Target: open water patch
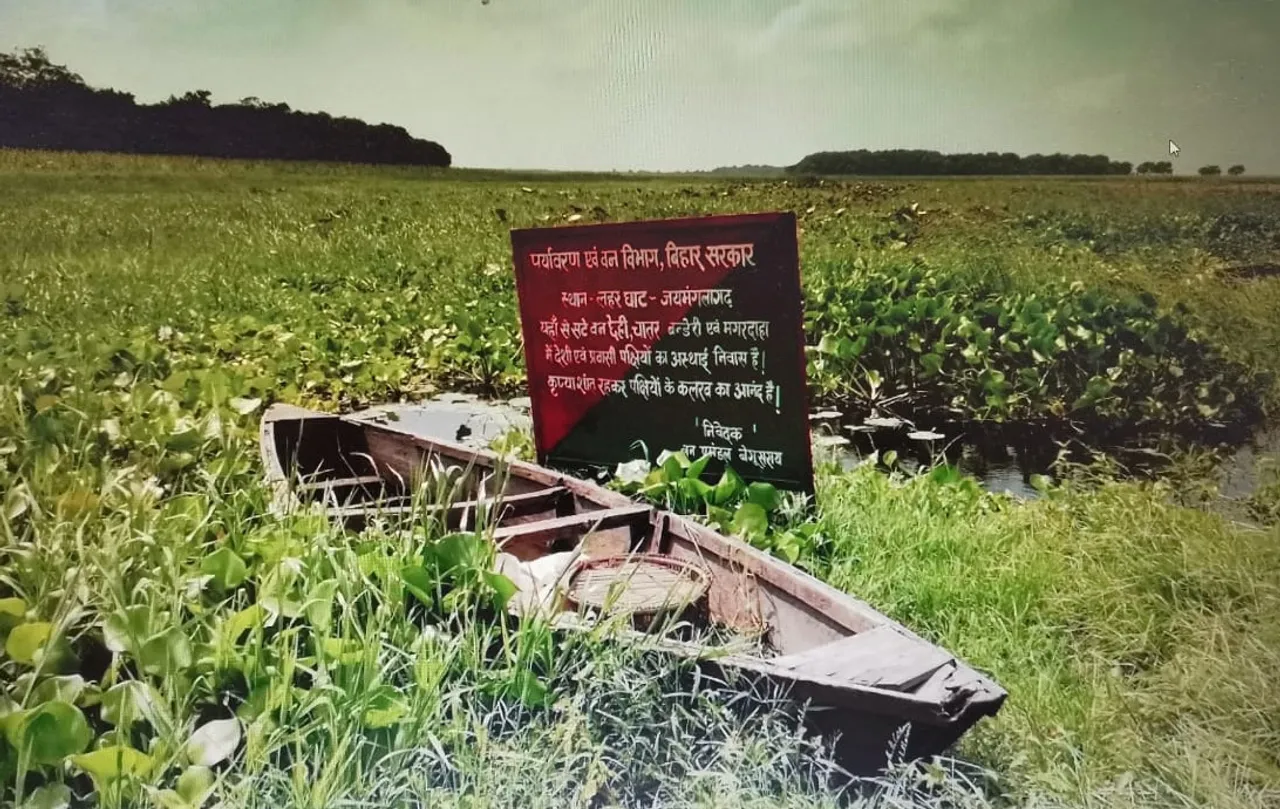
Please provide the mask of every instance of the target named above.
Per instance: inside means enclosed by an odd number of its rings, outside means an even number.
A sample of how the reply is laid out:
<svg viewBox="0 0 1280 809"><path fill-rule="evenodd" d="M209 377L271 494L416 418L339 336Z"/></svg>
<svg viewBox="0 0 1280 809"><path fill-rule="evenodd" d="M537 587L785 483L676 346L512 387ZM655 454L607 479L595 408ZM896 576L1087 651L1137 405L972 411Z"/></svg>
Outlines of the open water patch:
<svg viewBox="0 0 1280 809"><path fill-rule="evenodd" d="M925 428L892 416L849 420L833 409L813 413L816 457L833 457L845 470L870 460L883 464L892 457L894 466L909 474L944 462L976 480L985 491L1009 494L1020 499L1034 499L1040 495L1032 481L1039 476L1052 479L1061 473L1060 463L1089 464L1103 455L1119 463L1123 474L1134 479L1154 479L1172 470L1174 453L1168 446L1158 450L1146 441L1101 440L1087 434L1063 436L1045 428L1015 424L946 424ZM1173 446L1182 449L1215 449L1219 454L1218 461L1207 474L1224 502L1248 499L1262 481L1261 468L1267 464L1280 462L1280 425L1270 425L1228 443L1178 441Z"/></svg>
<svg viewBox="0 0 1280 809"><path fill-rule="evenodd" d="M1087 462L1098 452L1120 460L1134 476L1155 477L1168 462L1168 456L1139 446L1090 445L1087 435L1062 441L1046 430L1019 425L945 424L925 427L891 416L851 419L837 410L819 409L810 415L815 462L833 461L846 470L870 461L882 464L892 458L893 467L909 474L944 463L975 479L984 490L1030 500L1040 496L1032 481L1038 476L1053 478L1058 461ZM471 394L445 393L426 401L376 406L352 414L353 418L388 424L415 434L485 450L495 441L515 431L531 433L530 399L486 400ZM1247 499L1260 483L1259 469L1262 462L1280 459L1280 426L1271 426L1226 453L1214 472L1220 496L1230 501Z"/></svg>
<svg viewBox="0 0 1280 809"><path fill-rule="evenodd" d="M401 403L376 406L351 414L352 418L385 424L422 436L451 442L478 449L487 449L492 442L514 431L530 431L532 427L528 398L505 401L488 401L471 394L445 393L427 401L405 404Z"/></svg>

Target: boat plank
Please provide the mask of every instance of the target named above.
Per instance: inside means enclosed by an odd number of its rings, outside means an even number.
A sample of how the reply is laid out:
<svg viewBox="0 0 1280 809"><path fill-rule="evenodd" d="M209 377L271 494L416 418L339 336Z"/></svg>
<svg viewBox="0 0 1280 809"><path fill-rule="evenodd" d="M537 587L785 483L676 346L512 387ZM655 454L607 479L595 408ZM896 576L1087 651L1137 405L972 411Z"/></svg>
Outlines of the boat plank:
<svg viewBox="0 0 1280 809"><path fill-rule="evenodd" d="M772 662L802 676L816 675L894 690L907 690L922 683L938 670L955 659L939 647L905 635L889 625L884 625L801 653L777 659Z"/></svg>
<svg viewBox="0 0 1280 809"><path fill-rule="evenodd" d="M582 512L571 515L501 527L494 530L493 538L498 547L520 558L539 555L557 539L580 539L586 533L624 527L630 528L632 532L631 547L637 548L651 527L654 509L646 506L631 505L627 507L610 508Z"/></svg>
<svg viewBox="0 0 1280 809"><path fill-rule="evenodd" d="M954 660L937 669L929 678L912 691L917 697L946 704L956 690L953 680L958 670L958 665Z"/></svg>
<svg viewBox="0 0 1280 809"><path fill-rule="evenodd" d="M529 515L558 508L569 495L568 488L556 486L529 493L497 496L456 502L448 505L412 505L394 504L398 498L365 504L345 506L328 510L331 516L341 518L382 514L398 515L417 512L425 516L447 511L449 524L454 525L466 517L473 517L481 507L491 514L497 512L499 523L504 519Z"/></svg>
<svg viewBox="0 0 1280 809"><path fill-rule="evenodd" d="M819 581L807 573L747 544L729 539L709 528L674 515L669 529L678 536L699 547L702 552L719 556L737 568L809 607L824 620L837 623L850 632L862 632L889 622L888 618L864 603Z"/></svg>
<svg viewBox="0 0 1280 809"><path fill-rule="evenodd" d="M406 444L416 448L419 456L434 454L460 461L466 464L490 468L501 466L514 477L546 486L564 486L577 496L603 507L624 507L635 504L634 500L623 494L600 487L586 481L554 472L544 467L522 461L510 459L499 459L494 453L453 444L387 425L364 422L359 422L370 436L388 439L393 443ZM387 446L387 441L379 441L380 446Z"/></svg>
<svg viewBox="0 0 1280 809"><path fill-rule="evenodd" d="M304 482L297 485L297 489L302 492L355 486L365 486L384 482L383 477L376 475L350 477Z"/></svg>

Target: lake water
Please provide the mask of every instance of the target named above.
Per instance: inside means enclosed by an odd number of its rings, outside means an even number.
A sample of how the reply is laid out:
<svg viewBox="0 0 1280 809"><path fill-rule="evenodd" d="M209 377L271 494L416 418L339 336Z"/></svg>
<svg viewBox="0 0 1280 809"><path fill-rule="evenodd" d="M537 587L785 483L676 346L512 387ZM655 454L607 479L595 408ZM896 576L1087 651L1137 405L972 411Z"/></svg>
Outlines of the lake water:
<svg viewBox="0 0 1280 809"><path fill-rule="evenodd" d="M1059 449L1043 437L1032 434L1011 442L994 441L989 437L968 436L963 430L914 431L905 423L890 418L850 423L837 411L819 411L812 415L815 460L831 459L848 469L877 453L896 452L896 466L909 473L943 459L975 478L985 490L1029 500L1039 495L1030 483L1031 475L1048 474ZM513 430L529 432L532 426L527 397L504 401L487 401L468 394L445 393L425 402L377 406L352 415L357 418L392 423L398 428L476 448L487 448L489 443ZM1280 460L1280 426L1256 434L1253 441L1233 451L1218 469L1219 491L1225 499L1247 498L1259 482L1258 465L1263 459Z"/></svg>

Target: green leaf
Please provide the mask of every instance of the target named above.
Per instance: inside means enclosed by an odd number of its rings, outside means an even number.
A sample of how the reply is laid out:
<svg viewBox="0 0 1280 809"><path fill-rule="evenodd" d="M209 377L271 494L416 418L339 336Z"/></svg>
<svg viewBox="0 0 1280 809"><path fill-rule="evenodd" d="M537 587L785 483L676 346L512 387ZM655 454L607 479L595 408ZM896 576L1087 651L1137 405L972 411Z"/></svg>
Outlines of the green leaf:
<svg viewBox="0 0 1280 809"><path fill-rule="evenodd" d="M235 644L243 633L255 626L264 624L268 616L267 611L259 604L255 604L237 612L222 625L222 638L226 643Z"/></svg>
<svg viewBox="0 0 1280 809"><path fill-rule="evenodd" d="M733 513L729 510L719 506L708 505L707 510L707 518L710 524L718 530L726 530L733 519Z"/></svg>
<svg viewBox="0 0 1280 809"><path fill-rule="evenodd" d="M326 632L332 623L333 604L338 585L336 580L331 579L321 582L312 588L307 597L306 603L304 608L308 619L314 628Z"/></svg>
<svg viewBox="0 0 1280 809"><path fill-rule="evenodd" d="M55 406L59 401L59 397L52 394L45 394L35 398L34 405L37 413L41 413Z"/></svg>
<svg viewBox="0 0 1280 809"><path fill-rule="evenodd" d="M484 538L474 533L453 533L442 538L428 548L424 554L424 560L434 561L437 571L442 574L448 574L458 570L476 570L484 566L488 544Z"/></svg>
<svg viewBox="0 0 1280 809"><path fill-rule="evenodd" d="M482 578L494 592L492 598L495 609L500 612L504 610L512 597L516 595L518 588L508 577L499 573L486 571L482 574Z"/></svg>
<svg viewBox="0 0 1280 809"><path fill-rule="evenodd" d="M735 501L745 493L747 487L744 481L732 467L726 467L719 481L714 488L708 501L712 505L725 506Z"/></svg>
<svg viewBox="0 0 1280 809"><path fill-rule="evenodd" d="M326 657L342 665L352 665L360 663L364 659L365 653L364 647L358 641L335 638L327 638L322 643L322 651Z"/></svg>
<svg viewBox="0 0 1280 809"><path fill-rule="evenodd" d="M790 564L794 564L799 557L800 553L800 544L798 538L788 532L779 537L775 544L774 549L783 558Z"/></svg>
<svg viewBox="0 0 1280 809"><path fill-rule="evenodd" d="M694 505L695 507L708 499L713 491L712 487L700 479L686 477L676 482L676 490L682 500Z"/></svg>
<svg viewBox="0 0 1280 809"><path fill-rule="evenodd" d="M880 457L885 466L893 466L897 459L898 455L895 450L888 450Z"/></svg>
<svg viewBox="0 0 1280 809"><path fill-rule="evenodd" d="M88 774L93 780L99 792L103 792L122 777L144 777L154 767L154 760L146 754L129 746L109 746L88 753L74 756L70 759L73 764Z"/></svg>
<svg viewBox="0 0 1280 809"><path fill-rule="evenodd" d="M32 792L22 804L20 809L67 809L70 805L72 793L67 785L60 783L44 784Z"/></svg>
<svg viewBox="0 0 1280 809"><path fill-rule="evenodd" d="M112 687L103 694L101 715L104 721L122 729L126 730L143 715L139 707L139 701L150 699L150 695L147 691L149 686L141 681L129 680Z"/></svg>
<svg viewBox="0 0 1280 809"><path fill-rule="evenodd" d="M201 562L200 567L201 573L211 576L218 587L224 591L233 589L245 580L247 573L246 563L230 548L222 547L205 557Z"/></svg>
<svg viewBox="0 0 1280 809"><path fill-rule="evenodd" d="M178 777L176 793L184 802L186 806L194 808L202 806L212 793L215 783L214 773L208 767L197 765L191 765Z"/></svg>
<svg viewBox="0 0 1280 809"><path fill-rule="evenodd" d="M156 675L171 675L190 667L194 661L189 640L180 628L174 627L154 637L144 644L138 655L143 671Z"/></svg>
<svg viewBox="0 0 1280 809"><path fill-rule="evenodd" d="M660 470L665 482L669 483L673 483L683 478L685 469L691 465L688 459L681 453L669 453L660 461Z"/></svg>
<svg viewBox="0 0 1280 809"><path fill-rule="evenodd" d="M42 681L33 691L29 704L34 704L53 701L62 701L75 705L87 688L88 684L81 675L67 675L50 677Z"/></svg>
<svg viewBox="0 0 1280 809"><path fill-rule="evenodd" d="M230 758L240 742L242 733L239 720L233 718L211 721L203 725L192 734L185 747L186 754L191 763L199 766L210 767Z"/></svg>
<svg viewBox="0 0 1280 809"><path fill-rule="evenodd" d="M0 616L10 616L20 619L24 618L28 607L23 599L14 597L0 599Z"/></svg>
<svg viewBox="0 0 1280 809"><path fill-rule="evenodd" d="M984 389L990 393L997 393L1002 390L1005 384L1005 376L1002 371L993 370L989 370L983 373L985 378L984 385Z"/></svg>
<svg viewBox="0 0 1280 809"><path fill-rule="evenodd" d="M38 655L52 634L53 624L46 622L33 622L18 625L11 630L5 644L5 649L7 656L20 663L32 665L36 662Z"/></svg>
<svg viewBox="0 0 1280 809"><path fill-rule="evenodd" d="M739 506L734 515L731 531L734 535L744 537L750 540L758 540L767 535L768 527L768 517L766 511L759 504L751 502L744 502Z"/></svg>
<svg viewBox="0 0 1280 809"><path fill-rule="evenodd" d="M711 456L705 456L690 464L688 468L685 472L685 479L696 479L700 478L711 460Z"/></svg>
<svg viewBox="0 0 1280 809"><path fill-rule="evenodd" d="M51 701L25 712L20 720L7 727L10 743L19 750L28 749L32 763L44 765L51 765L85 749L92 740L93 734L83 714L73 705L60 701Z"/></svg>
<svg viewBox="0 0 1280 809"><path fill-rule="evenodd" d="M149 635L150 613L146 606L136 605L111 614L104 622L103 627L105 645L110 651L118 653L134 650Z"/></svg>
<svg viewBox="0 0 1280 809"><path fill-rule="evenodd" d="M935 483L943 485L957 484L963 480L964 476L958 467L947 463L943 463L936 466L929 472L928 476L929 480Z"/></svg>
<svg viewBox="0 0 1280 809"><path fill-rule="evenodd" d="M189 453L199 448L204 443L204 436L198 429L189 429L170 435L167 439L165 445L167 449L177 453Z"/></svg>
<svg viewBox="0 0 1280 809"><path fill-rule="evenodd" d="M401 568L401 577L406 589L422 603L429 607L433 605L434 601L432 594L436 584L430 573L423 566L406 566Z"/></svg>
<svg viewBox="0 0 1280 809"><path fill-rule="evenodd" d="M746 497L747 501L758 505L767 512L772 512L780 506L782 498L775 486L766 482L757 481L748 485Z"/></svg>
<svg viewBox="0 0 1280 809"><path fill-rule="evenodd" d="M376 689L370 696L370 700L362 715L362 723L369 728L384 728L396 724L408 713L408 706L394 687L383 685Z"/></svg>
<svg viewBox="0 0 1280 809"><path fill-rule="evenodd" d="M187 802L175 791L167 788L158 790L153 793L153 798L155 802L162 809L193 809L192 805Z"/></svg>
<svg viewBox="0 0 1280 809"><path fill-rule="evenodd" d="M935 353L926 353L920 357L920 362L927 375L933 375L939 373L942 367L943 361L942 357Z"/></svg>
<svg viewBox="0 0 1280 809"><path fill-rule="evenodd" d="M63 493L58 497L56 506L58 513L67 517L75 517L91 513L99 507L101 500L97 493L83 488L76 488Z"/></svg>
<svg viewBox="0 0 1280 809"><path fill-rule="evenodd" d="M172 727L172 722L162 697L150 684L137 680L127 680L108 689L101 697L102 709L101 713L103 720L124 731L129 730L138 720L146 720L159 734L167 733Z"/></svg>
<svg viewBox="0 0 1280 809"><path fill-rule="evenodd" d="M540 680L532 671L526 668L512 670L500 685L499 691L506 697L517 699L529 708L543 708L551 703L551 694L545 683Z"/></svg>

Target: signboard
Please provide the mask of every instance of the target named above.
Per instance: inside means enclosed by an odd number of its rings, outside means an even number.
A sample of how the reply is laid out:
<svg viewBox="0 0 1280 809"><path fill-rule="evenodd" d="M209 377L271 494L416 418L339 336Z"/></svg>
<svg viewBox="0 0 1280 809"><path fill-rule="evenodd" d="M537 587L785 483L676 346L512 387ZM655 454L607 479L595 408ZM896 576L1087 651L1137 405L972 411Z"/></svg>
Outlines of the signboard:
<svg viewBox="0 0 1280 809"><path fill-rule="evenodd" d="M707 475L718 475L726 462L745 479L767 481L785 489L814 492L807 411L802 310L795 217L791 212L518 230L511 232L537 453L541 463L567 467L608 466L642 457L643 449L653 461L665 450L682 451L692 460L711 455Z"/></svg>

